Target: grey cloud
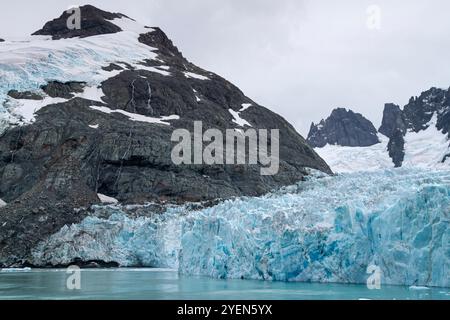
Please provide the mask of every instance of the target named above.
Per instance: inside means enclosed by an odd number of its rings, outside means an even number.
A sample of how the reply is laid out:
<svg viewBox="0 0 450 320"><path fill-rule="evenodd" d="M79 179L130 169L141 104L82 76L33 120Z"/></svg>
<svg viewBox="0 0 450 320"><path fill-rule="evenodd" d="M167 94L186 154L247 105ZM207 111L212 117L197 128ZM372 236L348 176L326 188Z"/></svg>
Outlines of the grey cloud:
<svg viewBox="0 0 450 320"><path fill-rule="evenodd" d="M198 65L222 75L237 85L248 95L261 104L281 114L294 124L301 133L305 135L312 121L318 121L329 114L333 107L349 107L364 114L379 125L384 102L392 102L405 105L411 95L416 95L432 86L450 87L450 21L447 16L450 8L450 2L443 0L418 1L358 0L337 1L254 0L226 0L222 1L200 0L156 0L152 1L132 0L93 0L89 2L108 11L122 12L148 25L162 27L188 58ZM31 33L42 26L43 22L57 16L73 2L64 0L45 0L37 2L18 0L3 5L0 14L0 37L17 36ZM381 31L371 31L366 26L366 8L374 3L382 9Z"/></svg>

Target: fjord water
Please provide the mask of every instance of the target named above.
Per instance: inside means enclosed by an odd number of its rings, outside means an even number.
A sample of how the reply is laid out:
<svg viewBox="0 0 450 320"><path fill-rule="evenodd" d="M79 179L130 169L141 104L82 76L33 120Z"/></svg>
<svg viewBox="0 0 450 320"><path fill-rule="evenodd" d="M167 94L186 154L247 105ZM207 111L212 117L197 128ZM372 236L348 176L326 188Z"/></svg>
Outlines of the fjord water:
<svg viewBox="0 0 450 320"><path fill-rule="evenodd" d="M421 299L446 300L450 299L450 289L434 288L413 288L398 286L382 286L380 290L370 290L363 285L323 284L256 281L248 280L220 280L203 277L190 277L180 276L177 271L160 269L105 269L81 270L81 290L69 290L66 285L69 275L64 268L57 270L34 270L14 272L0 272L0 300L31 299L67 300L108 299L128 300L132 299L143 300L212 300L216 299L231 300L325 300L336 299L340 300L381 299L416 300Z"/></svg>

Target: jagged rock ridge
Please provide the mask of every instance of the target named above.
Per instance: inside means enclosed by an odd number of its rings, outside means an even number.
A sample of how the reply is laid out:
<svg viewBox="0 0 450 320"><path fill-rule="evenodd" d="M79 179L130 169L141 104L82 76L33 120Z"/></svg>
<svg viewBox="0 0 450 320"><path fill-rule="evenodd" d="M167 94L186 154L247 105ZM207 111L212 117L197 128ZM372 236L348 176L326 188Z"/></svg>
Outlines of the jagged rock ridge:
<svg viewBox="0 0 450 320"><path fill-rule="evenodd" d="M399 106L392 104L386 104L384 111L382 125L378 131L390 138L389 147L389 152L394 162L395 166L400 167L404 161L405 153L405 136L408 131L417 133L428 129L431 125L444 134L448 134L450 130L450 89L446 90L435 88L431 89L421 93L420 97L412 97L409 102L402 110ZM444 155L440 161L445 162L448 156ZM431 123L435 116L435 123Z"/></svg>
<svg viewBox="0 0 450 320"><path fill-rule="evenodd" d="M386 166L386 158L380 153L386 153L390 159L388 166L402 167L406 160L408 166L416 166L435 167L447 162L450 156L450 90L431 88L417 97L412 97L407 105L402 109L397 105L390 103L386 104L384 110L382 124L378 132L368 120L364 119L366 126L360 126L356 118L347 117L343 115L353 115L351 111L346 112L342 109L335 110L327 120L323 120L317 125L313 124L307 139L309 144L315 148L334 168L335 164L343 169L346 160L350 161L359 160L359 165L353 166L357 170L364 170L364 161L366 161L365 169L370 169L370 162L374 168L380 169ZM356 143L360 135L372 138L373 144L365 143ZM363 150L359 149L353 152L349 149L339 150L339 147L367 147L363 155ZM337 117L336 113L340 113L344 116ZM368 158L380 158L372 161ZM350 171L347 165L344 171ZM374 140L378 134L378 142ZM380 146L374 145L381 142Z"/></svg>
<svg viewBox="0 0 450 320"><path fill-rule="evenodd" d="M337 145L353 147L361 147L370 146L379 143L376 130L372 123L361 115L352 111L341 108L337 108L331 113L330 117L316 125L313 122L307 140L310 145L315 148L321 148L328 144L333 145Z"/></svg>
<svg viewBox="0 0 450 320"><path fill-rule="evenodd" d="M46 23L43 28L33 33L33 35L46 35L51 36L54 40L77 37L87 37L95 35L116 33L122 31L120 27L114 24L111 20L126 17L125 15L118 13L112 13L104 11L90 5L81 6L81 29L74 29L72 30L67 27L67 22L72 13L66 11L58 18Z"/></svg>

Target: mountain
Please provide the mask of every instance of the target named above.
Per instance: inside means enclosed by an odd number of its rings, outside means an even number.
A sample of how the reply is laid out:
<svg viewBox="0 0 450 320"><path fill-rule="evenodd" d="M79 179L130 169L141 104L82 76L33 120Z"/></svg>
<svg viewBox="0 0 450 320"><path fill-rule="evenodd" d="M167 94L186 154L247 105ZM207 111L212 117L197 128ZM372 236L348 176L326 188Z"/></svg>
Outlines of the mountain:
<svg viewBox="0 0 450 320"><path fill-rule="evenodd" d="M81 29L69 29L67 26L67 22L72 13L64 12L60 17L46 23L43 28L33 33L33 35L46 35L51 36L53 40L81 37L80 38L98 35L117 33L123 31L122 28L113 22L114 19L129 18L122 14L118 13L112 13L101 10L91 5L86 5L81 8Z"/></svg>
<svg viewBox="0 0 450 320"><path fill-rule="evenodd" d="M307 140L310 145L315 148L322 148L328 144L333 145L337 145L353 147L360 147L371 146L380 142L377 136L377 131L371 122L365 118L360 114L341 108L333 110L331 114L326 120L322 120L318 125L312 124Z"/></svg>
<svg viewBox="0 0 450 320"><path fill-rule="evenodd" d="M10 266L30 263L30 254L39 243L65 226L80 222L91 214L90 206L104 202L120 202L126 204L203 202L242 196L257 196L304 179L311 169L332 173L328 166L285 119L248 98L241 90L226 80L189 62L161 29L143 26L122 14L105 12L92 6L82 6L81 11L81 30L70 30L64 27L69 14L65 13L46 24L25 41L1 43L0 49L0 199L8 204L0 210L0 265ZM175 165L170 157L174 145L170 137L175 129L186 129L193 133L194 121L202 121L204 130L213 128L221 130L232 129L239 133L246 129L280 129L279 174L272 176L261 175L262 164L252 165Z"/></svg>
<svg viewBox="0 0 450 320"><path fill-rule="evenodd" d="M361 132L360 120L333 116L317 125L313 124L307 140L336 172L343 172L378 169L403 166L410 167L447 168L450 164L450 90L432 88L413 98L403 108L391 103L386 104L384 108L382 124L377 133L372 124L366 128L368 136L378 135L379 142L372 145L362 143L356 144L348 144L349 139L355 141ZM346 134L341 135L340 139L336 139L335 128L344 128L352 128L346 131L340 130Z"/></svg>

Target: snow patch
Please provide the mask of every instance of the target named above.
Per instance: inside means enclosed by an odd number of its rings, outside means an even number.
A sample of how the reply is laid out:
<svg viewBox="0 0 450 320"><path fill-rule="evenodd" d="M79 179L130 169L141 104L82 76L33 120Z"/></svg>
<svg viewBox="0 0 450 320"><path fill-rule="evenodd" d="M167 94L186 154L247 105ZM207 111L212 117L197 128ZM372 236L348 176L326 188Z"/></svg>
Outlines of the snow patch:
<svg viewBox="0 0 450 320"><path fill-rule="evenodd" d="M194 73L190 72L184 72L185 77L190 78L192 78L202 80L211 80L208 77Z"/></svg>
<svg viewBox="0 0 450 320"><path fill-rule="evenodd" d="M241 108L240 112L244 112L245 111L252 106L254 106L250 103L243 103L242 106L242 110Z"/></svg>
<svg viewBox="0 0 450 320"><path fill-rule="evenodd" d="M102 97L106 96L105 95L101 87L99 86L89 86L85 87L83 92L75 94L75 97L83 98L84 99L94 101L103 102Z"/></svg>
<svg viewBox="0 0 450 320"><path fill-rule="evenodd" d="M165 121L177 120L180 118L178 115L164 116L166 117L158 118L150 117L134 113L132 113L119 109L114 110L107 107L93 106L90 107L90 108L107 114L118 113L122 114L126 116L131 120L133 121L150 123L155 124L170 125L171 124Z"/></svg>
<svg viewBox="0 0 450 320"><path fill-rule="evenodd" d="M333 172L338 173L345 173L363 171L373 171L383 169L393 168L394 164L387 151L387 147L389 140L386 136L379 134L378 136L381 143L366 147L346 147L335 145L329 145L329 144L322 148L316 148L315 150L325 161L330 167Z"/></svg>
<svg viewBox="0 0 450 320"><path fill-rule="evenodd" d="M4 105L8 111L9 121L13 124L27 124L32 123L35 119L35 113L46 106L60 103L67 102L69 99L59 98L54 98L47 96L42 100L37 100L17 99L9 98L7 102ZM2 116L0 112L0 117Z"/></svg>
<svg viewBox="0 0 450 320"><path fill-rule="evenodd" d="M433 168L450 168L450 160L443 164L442 161L445 156L450 153L450 142L447 135L438 130L436 126L437 120L437 114L434 115L428 124L428 128L417 132L407 132L405 139L405 156L403 166L408 167Z"/></svg>
<svg viewBox="0 0 450 320"><path fill-rule="evenodd" d="M143 70L151 72L158 73L165 76L169 76L173 75L169 72L168 71L159 69L161 67L152 67L139 64L135 64L137 65L133 65L136 69L141 70Z"/></svg>
<svg viewBox="0 0 450 320"><path fill-rule="evenodd" d="M240 113L243 111L241 110L238 112L235 111L231 109L229 109L230 114L233 116L233 122L237 124L238 126L242 127L249 126L247 127L252 127L252 125L247 121L245 119L241 118Z"/></svg>
<svg viewBox="0 0 450 320"><path fill-rule="evenodd" d="M148 33L154 31L154 29L153 28L149 28L143 25L138 22L131 19L127 17L122 17L120 18L116 18L110 21L112 23L119 27L124 31L121 32L130 32L136 34L143 34Z"/></svg>

